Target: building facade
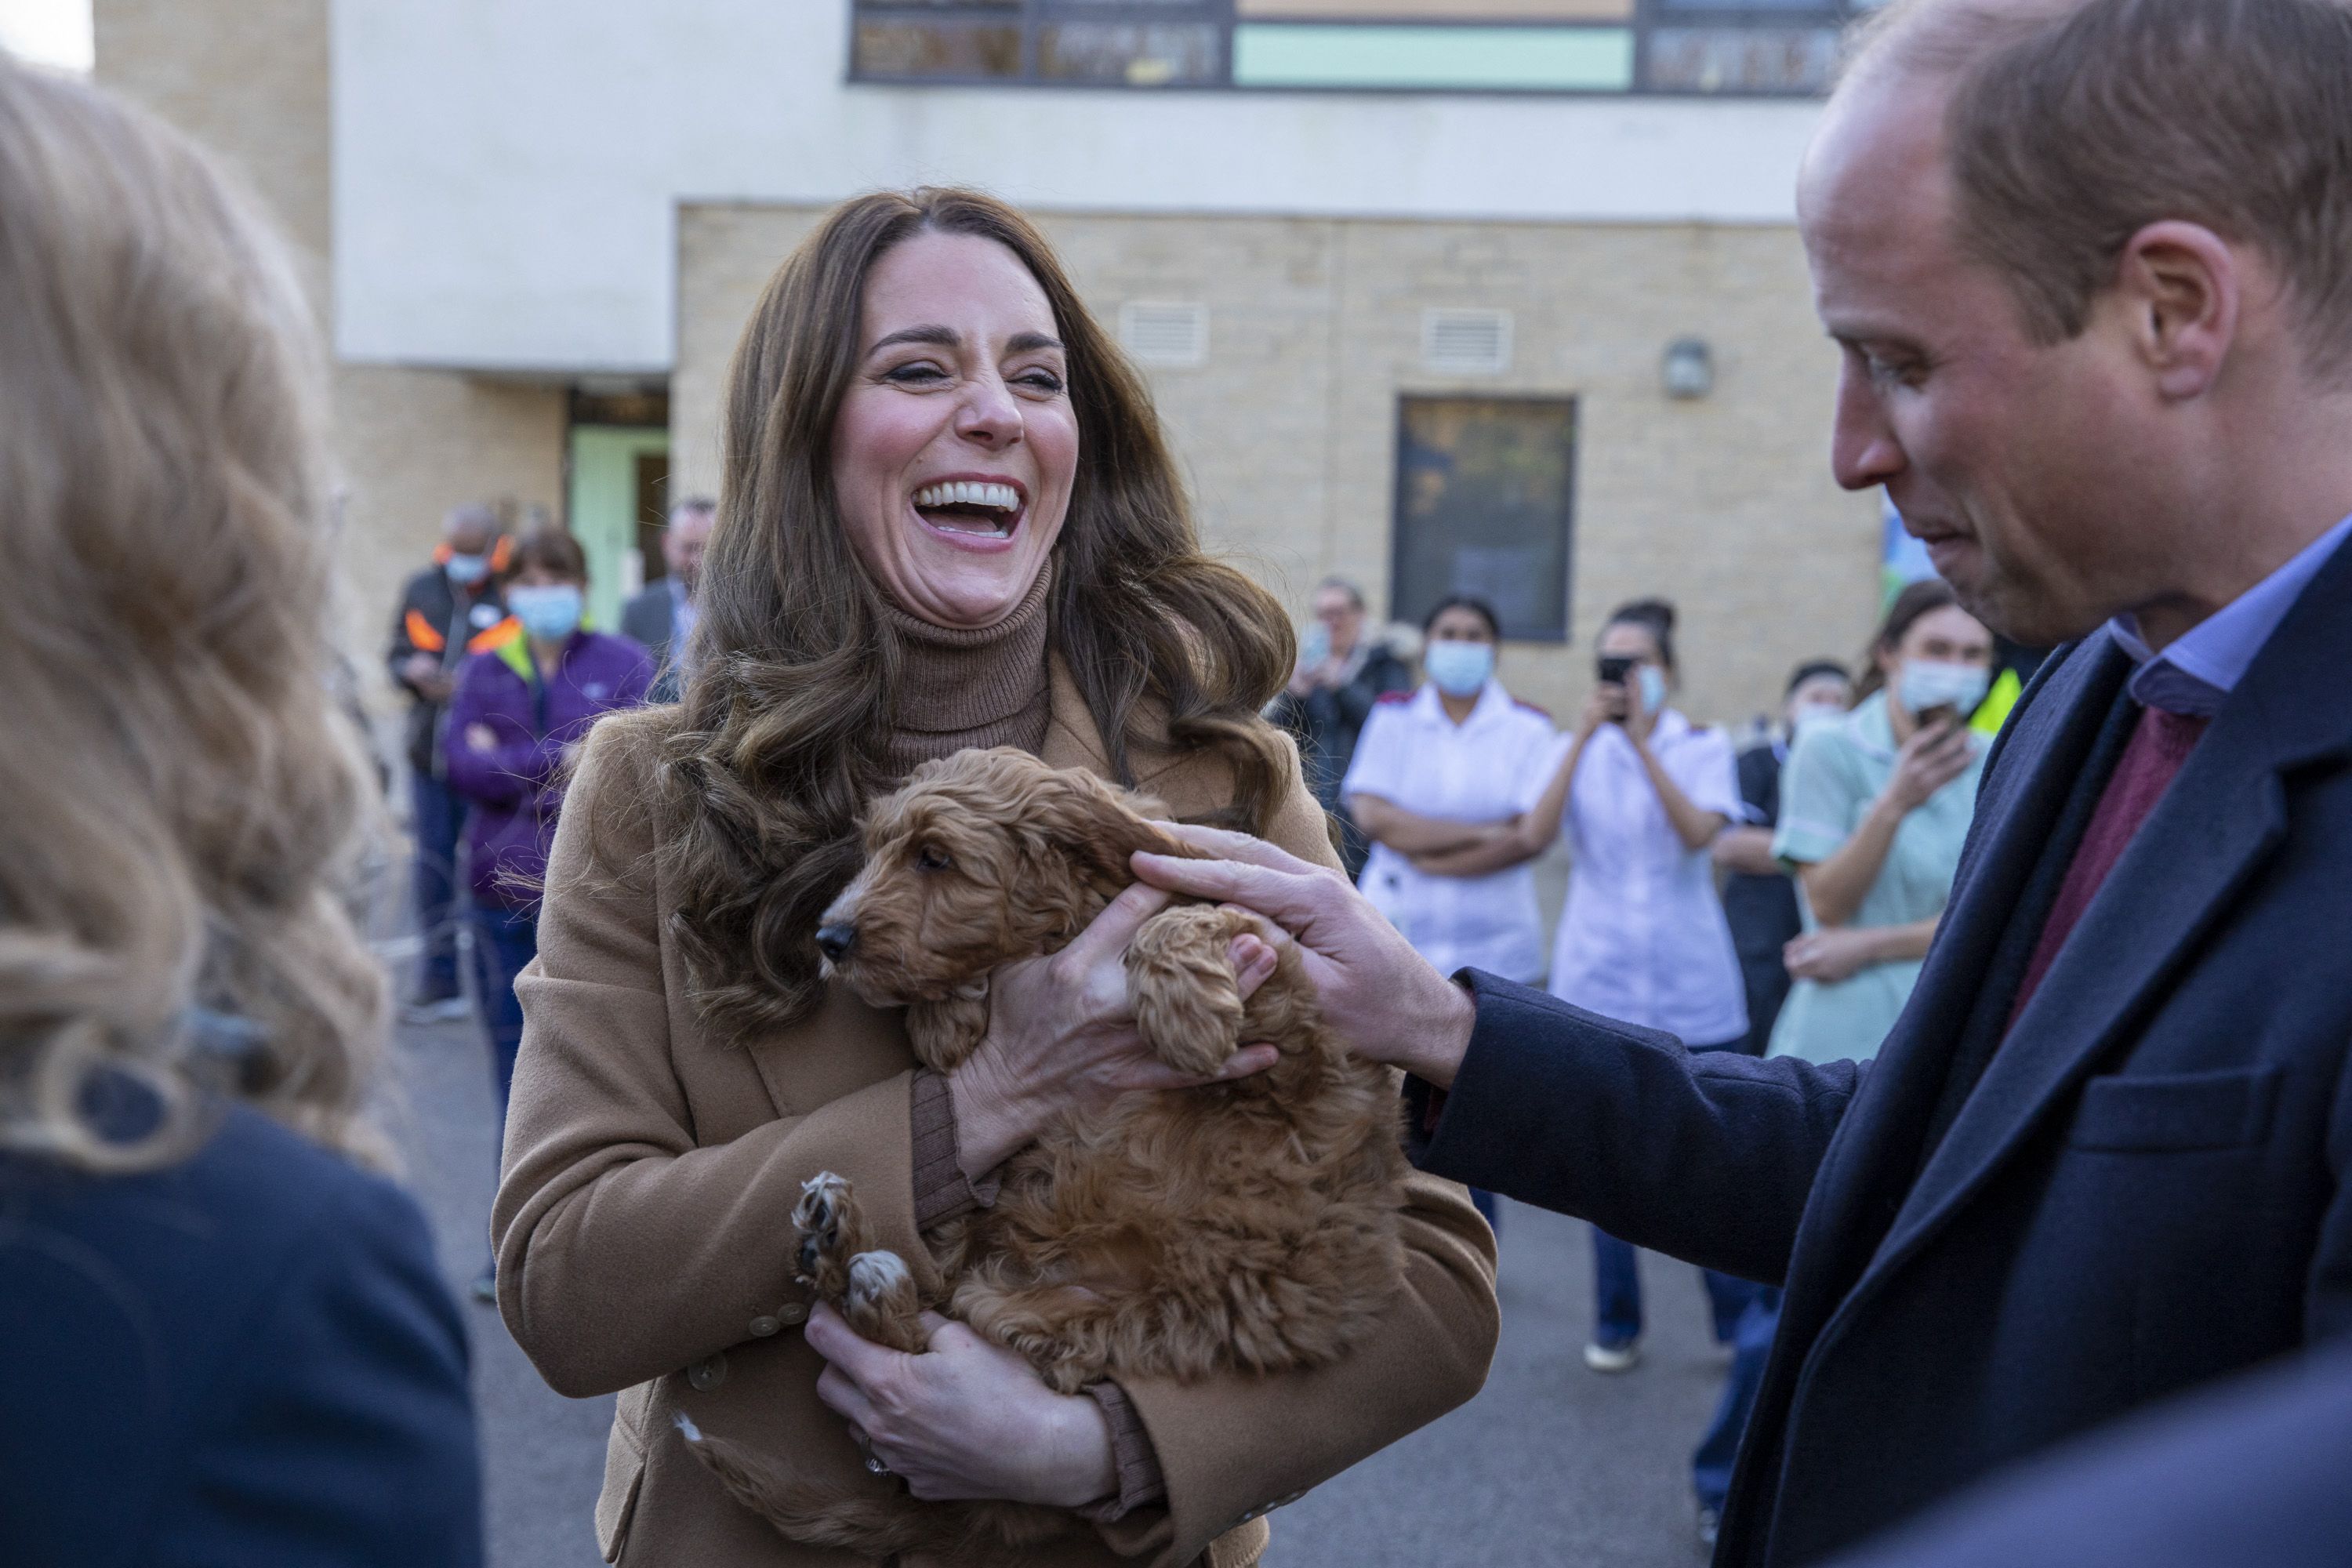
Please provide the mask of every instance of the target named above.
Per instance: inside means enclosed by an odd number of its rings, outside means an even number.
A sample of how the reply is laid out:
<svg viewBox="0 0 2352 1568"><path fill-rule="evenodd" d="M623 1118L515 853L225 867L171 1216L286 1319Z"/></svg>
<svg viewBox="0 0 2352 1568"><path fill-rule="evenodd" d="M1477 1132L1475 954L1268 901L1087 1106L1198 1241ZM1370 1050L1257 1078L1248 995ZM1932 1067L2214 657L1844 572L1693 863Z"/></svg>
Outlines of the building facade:
<svg viewBox="0 0 2352 1568"><path fill-rule="evenodd" d="M1145 370L1190 484L1205 538L1298 606L1327 573L1360 582L1377 614L1409 619L1450 587L1486 593L1509 623L1505 680L1563 716L1583 699L1599 619L1621 598L1663 593L1682 605L1688 709L1737 721L1769 706L1793 661L1856 648L1877 606L1882 533L1875 501L1838 492L1825 457L1835 360L1815 321L1791 216L1793 179L1847 6L1833 0L1706 6L1679 0L975 0L950 5L828 0L181 0L170 6L98 0L96 74L194 132L247 170L300 247L333 344L352 578L368 616L427 551L443 509L467 499L566 519L589 546L604 612L657 560L646 525L665 498L719 487L718 405L726 362L759 288L831 203L874 186L976 184L1030 209L1063 252L1084 295Z"/></svg>

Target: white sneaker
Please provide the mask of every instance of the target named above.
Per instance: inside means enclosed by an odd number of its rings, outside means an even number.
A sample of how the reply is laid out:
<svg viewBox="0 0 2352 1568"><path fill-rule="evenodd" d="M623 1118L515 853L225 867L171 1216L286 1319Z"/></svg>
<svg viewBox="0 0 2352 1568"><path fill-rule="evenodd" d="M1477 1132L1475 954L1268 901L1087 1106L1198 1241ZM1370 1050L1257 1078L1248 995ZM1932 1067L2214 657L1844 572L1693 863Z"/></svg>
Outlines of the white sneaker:
<svg viewBox="0 0 2352 1568"><path fill-rule="evenodd" d="M428 1026L463 1021L472 1016L472 1005L467 998L461 994L430 1002L410 1003L402 1009L402 1021L413 1025Z"/></svg>
<svg viewBox="0 0 2352 1568"><path fill-rule="evenodd" d="M1588 1343L1583 1352L1583 1359L1588 1368L1597 1373L1614 1373L1628 1371L1637 1364L1641 1354L1639 1341L1631 1341L1620 1345L1612 1346L1596 1342Z"/></svg>

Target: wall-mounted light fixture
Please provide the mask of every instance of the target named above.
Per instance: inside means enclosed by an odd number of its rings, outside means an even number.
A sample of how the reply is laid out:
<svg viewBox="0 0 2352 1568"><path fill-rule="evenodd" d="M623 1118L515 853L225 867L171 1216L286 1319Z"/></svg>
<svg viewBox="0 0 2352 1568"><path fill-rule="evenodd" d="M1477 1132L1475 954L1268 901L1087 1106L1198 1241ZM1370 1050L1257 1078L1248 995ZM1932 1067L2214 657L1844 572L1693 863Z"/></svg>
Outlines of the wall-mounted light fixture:
<svg viewBox="0 0 2352 1568"><path fill-rule="evenodd" d="M1663 363L1664 388L1670 397L1687 400L1705 397L1712 392L1715 376L1711 350L1705 341L1692 336L1676 339L1666 347Z"/></svg>

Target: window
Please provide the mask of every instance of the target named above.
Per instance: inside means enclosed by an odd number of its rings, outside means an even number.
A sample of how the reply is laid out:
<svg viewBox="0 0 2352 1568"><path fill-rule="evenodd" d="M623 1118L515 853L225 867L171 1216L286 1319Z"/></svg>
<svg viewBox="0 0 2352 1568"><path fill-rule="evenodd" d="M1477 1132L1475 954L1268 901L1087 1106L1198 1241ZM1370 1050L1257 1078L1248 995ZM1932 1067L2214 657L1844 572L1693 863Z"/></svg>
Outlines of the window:
<svg viewBox="0 0 2352 1568"><path fill-rule="evenodd" d="M1392 618L1418 625L1448 593L1468 593L1486 599L1497 610L1507 639L1559 642L1568 639L1576 407L1572 399L1403 397L1400 404L1391 609Z"/></svg>
<svg viewBox="0 0 2352 1568"><path fill-rule="evenodd" d="M852 79L858 81L1279 89L1809 95L1827 89L1843 26L1881 0L853 0Z"/></svg>

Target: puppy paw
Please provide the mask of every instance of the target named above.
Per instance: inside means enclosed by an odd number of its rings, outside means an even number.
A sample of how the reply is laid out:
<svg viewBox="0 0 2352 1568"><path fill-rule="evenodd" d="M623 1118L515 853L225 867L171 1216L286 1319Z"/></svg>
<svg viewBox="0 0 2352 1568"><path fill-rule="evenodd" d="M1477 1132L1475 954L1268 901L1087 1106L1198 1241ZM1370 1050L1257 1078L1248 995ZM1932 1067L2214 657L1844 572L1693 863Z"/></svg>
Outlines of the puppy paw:
<svg viewBox="0 0 2352 1568"><path fill-rule="evenodd" d="M1181 1071L1202 1077L1214 1074L1237 1048L1244 1008L1227 952L1234 918L1211 906L1199 905L1171 909L1145 922L1133 939L1126 959L1130 1003L1139 1032L1160 1059Z"/></svg>
<svg viewBox="0 0 2352 1568"><path fill-rule="evenodd" d="M839 1303L847 1289L850 1260L858 1250L860 1218L850 1182L830 1172L822 1172L804 1183L792 1218L800 1237L798 1281L822 1300Z"/></svg>
<svg viewBox="0 0 2352 1568"><path fill-rule="evenodd" d="M919 1299L911 1269L897 1253L886 1250L860 1252L848 1260L846 1289L841 1304L845 1319L863 1337L909 1353L920 1353L929 1344L921 1328Z"/></svg>

